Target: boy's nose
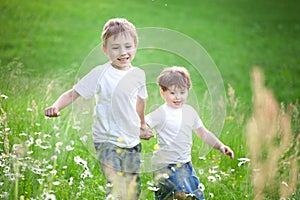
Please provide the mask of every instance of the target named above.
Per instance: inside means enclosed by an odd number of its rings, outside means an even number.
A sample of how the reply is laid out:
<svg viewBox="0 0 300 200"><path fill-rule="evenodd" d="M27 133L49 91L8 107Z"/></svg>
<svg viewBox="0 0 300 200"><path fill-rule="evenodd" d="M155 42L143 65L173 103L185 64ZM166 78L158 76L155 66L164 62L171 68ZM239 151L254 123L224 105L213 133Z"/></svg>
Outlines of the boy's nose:
<svg viewBox="0 0 300 200"><path fill-rule="evenodd" d="M127 52L125 48L123 47L121 48L120 49L120 54L123 55L127 54Z"/></svg>

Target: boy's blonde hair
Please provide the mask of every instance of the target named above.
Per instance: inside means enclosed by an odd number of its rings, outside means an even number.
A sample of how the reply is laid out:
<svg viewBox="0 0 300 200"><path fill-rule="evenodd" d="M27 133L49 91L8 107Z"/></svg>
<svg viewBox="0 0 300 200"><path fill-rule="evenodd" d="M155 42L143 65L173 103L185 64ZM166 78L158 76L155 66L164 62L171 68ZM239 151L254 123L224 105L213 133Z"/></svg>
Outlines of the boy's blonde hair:
<svg viewBox="0 0 300 200"><path fill-rule="evenodd" d="M107 41L108 38L112 36L116 37L120 33L128 34L133 37L135 45L137 46L138 42L138 38L136 30L134 25L126 19L124 18L113 18L109 20L108 20L104 26L103 28L102 35L102 44L105 48L106 47Z"/></svg>
<svg viewBox="0 0 300 200"><path fill-rule="evenodd" d="M174 66L165 69L162 71L157 80L159 85L163 91L169 90L168 89L172 86L174 86L180 88L185 88L189 89L193 86L192 85L190 78L190 75L188 71L183 67Z"/></svg>

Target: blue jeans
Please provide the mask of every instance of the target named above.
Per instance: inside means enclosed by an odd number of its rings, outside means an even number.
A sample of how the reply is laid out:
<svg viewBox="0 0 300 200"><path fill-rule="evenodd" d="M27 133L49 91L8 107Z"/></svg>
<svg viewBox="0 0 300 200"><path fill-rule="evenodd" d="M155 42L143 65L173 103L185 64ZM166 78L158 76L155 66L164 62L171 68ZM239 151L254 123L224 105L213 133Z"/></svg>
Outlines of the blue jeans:
<svg viewBox="0 0 300 200"><path fill-rule="evenodd" d="M109 143L94 143L95 147L99 161L100 161L101 167L103 174L109 184L108 185L112 184L118 188L113 188L116 190L123 190L123 192L119 192L121 196L129 190L127 187L134 182L136 194L136 198L137 200L141 192L140 173L140 153L142 148L141 143L132 148L121 148L113 144ZM113 189L112 190L112 186L106 187L106 192L108 196ZM124 182L124 184L121 183Z"/></svg>
<svg viewBox="0 0 300 200"><path fill-rule="evenodd" d="M161 169L154 172L154 180L156 180L156 187L160 188L155 193L155 199L159 200L163 200L174 197L178 194L182 193L188 196L195 197L193 199L204 200L204 194L199 188L200 182L192 166L191 162L179 165L175 164L170 164L166 167Z"/></svg>

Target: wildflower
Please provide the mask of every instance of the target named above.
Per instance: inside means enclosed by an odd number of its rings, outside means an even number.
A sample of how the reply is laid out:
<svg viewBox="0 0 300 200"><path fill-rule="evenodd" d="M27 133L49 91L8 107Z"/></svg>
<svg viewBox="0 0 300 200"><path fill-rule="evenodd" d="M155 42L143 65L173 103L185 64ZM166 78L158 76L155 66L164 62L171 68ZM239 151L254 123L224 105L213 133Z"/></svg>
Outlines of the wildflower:
<svg viewBox="0 0 300 200"><path fill-rule="evenodd" d="M103 186L100 185L99 188L101 192L102 190L102 192L106 193L106 192Z"/></svg>
<svg viewBox="0 0 300 200"><path fill-rule="evenodd" d="M4 129L6 131L4 132L9 132L10 131L10 127L9 129L8 127Z"/></svg>
<svg viewBox="0 0 300 200"><path fill-rule="evenodd" d="M36 123L35 125L39 127L40 125L40 123Z"/></svg>
<svg viewBox="0 0 300 200"><path fill-rule="evenodd" d="M51 146L45 146L41 145L40 147L44 150L51 148Z"/></svg>
<svg viewBox="0 0 300 200"><path fill-rule="evenodd" d="M209 197L212 198L214 198L214 194L213 193L209 193Z"/></svg>
<svg viewBox="0 0 300 200"><path fill-rule="evenodd" d="M198 172L200 175L204 174L204 169L199 169Z"/></svg>
<svg viewBox="0 0 300 200"><path fill-rule="evenodd" d="M116 198L111 194L109 194L106 198L106 200L115 200Z"/></svg>
<svg viewBox="0 0 300 200"><path fill-rule="evenodd" d="M87 135L85 135L81 137L80 139L85 145L86 143L88 138Z"/></svg>
<svg viewBox="0 0 300 200"><path fill-rule="evenodd" d="M239 167L243 165L248 162L250 162L250 159L248 158L240 158L238 159L240 162L238 164Z"/></svg>
<svg viewBox="0 0 300 200"><path fill-rule="evenodd" d="M73 183L73 177L69 177L71 178L68 180L70 187Z"/></svg>
<svg viewBox="0 0 300 200"><path fill-rule="evenodd" d="M52 170L51 169L50 174L55 175L57 174L57 170Z"/></svg>
<svg viewBox="0 0 300 200"><path fill-rule="evenodd" d="M8 193L6 192L2 192L4 193L0 194L0 198L1 198L5 199L8 195Z"/></svg>
<svg viewBox="0 0 300 200"><path fill-rule="evenodd" d="M123 176L125 174L123 172L119 171L116 173L120 176Z"/></svg>
<svg viewBox="0 0 300 200"><path fill-rule="evenodd" d="M215 175L216 178L218 178L216 179L220 181L222 179L220 175L218 174Z"/></svg>
<svg viewBox="0 0 300 200"><path fill-rule="evenodd" d="M158 144L155 144L153 148L155 151L159 149L160 148Z"/></svg>
<svg viewBox="0 0 300 200"><path fill-rule="evenodd" d="M148 190L153 191L155 192L159 190L159 188L150 186L148 186Z"/></svg>
<svg viewBox="0 0 300 200"><path fill-rule="evenodd" d="M225 176L229 176L230 175L222 171L220 171L221 175Z"/></svg>
<svg viewBox="0 0 300 200"><path fill-rule="evenodd" d="M234 119L234 116L230 115L226 117L226 120L230 121Z"/></svg>
<svg viewBox="0 0 300 200"><path fill-rule="evenodd" d="M56 198L54 194L50 194L46 193L45 196L45 200L56 200Z"/></svg>
<svg viewBox="0 0 300 200"><path fill-rule="evenodd" d="M3 94L1 94L1 98L5 99L9 99L7 98L9 97Z"/></svg>
<svg viewBox="0 0 300 200"><path fill-rule="evenodd" d="M36 141L35 140L36 146L41 146L42 142L42 140L40 139L38 139Z"/></svg>
<svg viewBox="0 0 300 200"><path fill-rule="evenodd" d="M55 125L54 124L53 129L56 131L60 130L59 129L59 127Z"/></svg>
<svg viewBox="0 0 300 200"><path fill-rule="evenodd" d="M38 184L42 184L45 179L37 179L37 181L40 183Z"/></svg>
<svg viewBox="0 0 300 200"><path fill-rule="evenodd" d="M81 127L77 125L73 125L75 126L71 127L75 130L80 131L81 129Z"/></svg>
<svg viewBox="0 0 300 200"><path fill-rule="evenodd" d="M79 157L81 156L75 156L74 159L74 161L78 164L85 166L87 166L87 161L86 161L81 158Z"/></svg>
<svg viewBox="0 0 300 200"><path fill-rule="evenodd" d="M44 134L44 138L51 138L51 135L49 134Z"/></svg>
<svg viewBox="0 0 300 200"><path fill-rule="evenodd" d="M84 173L81 174L81 178L84 179L88 177L93 178L93 174L88 170L90 169L86 169L84 172Z"/></svg>
<svg viewBox="0 0 300 200"><path fill-rule="evenodd" d="M27 108L26 111L28 112L32 112L32 108Z"/></svg>
<svg viewBox="0 0 300 200"><path fill-rule="evenodd" d="M150 186L154 186L155 185L151 182L149 181L148 180L146 184Z"/></svg>
<svg viewBox="0 0 300 200"><path fill-rule="evenodd" d="M217 179L213 176L208 176L208 180L212 182L215 182L216 180Z"/></svg>
<svg viewBox="0 0 300 200"><path fill-rule="evenodd" d="M214 169L209 169L209 173L212 174L214 174L218 172Z"/></svg>
<svg viewBox="0 0 300 200"><path fill-rule="evenodd" d="M50 158L52 160L57 160L57 156L55 155Z"/></svg>
<svg viewBox="0 0 300 200"><path fill-rule="evenodd" d="M46 169L42 169L33 167L31 167L31 171L36 174L41 174L46 171Z"/></svg>
<svg viewBox="0 0 300 200"><path fill-rule="evenodd" d="M57 142L56 145L57 148L61 147L63 144L62 142Z"/></svg>
<svg viewBox="0 0 300 200"><path fill-rule="evenodd" d="M52 184L56 186L57 186L61 183L58 181L54 181Z"/></svg>
<svg viewBox="0 0 300 200"><path fill-rule="evenodd" d="M202 160L206 160L206 157L204 156L200 156L199 159Z"/></svg>
<svg viewBox="0 0 300 200"><path fill-rule="evenodd" d="M69 145L67 145L66 148L67 151L71 151L74 150L74 147L73 147Z"/></svg>
<svg viewBox="0 0 300 200"><path fill-rule="evenodd" d="M19 136L27 136L27 134L22 132L22 133L19 134Z"/></svg>
<svg viewBox="0 0 300 200"><path fill-rule="evenodd" d="M53 169L53 166L51 165L49 165L45 168L49 169Z"/></svg>
<svg viewBox="0 0 300 200"><path fill-rule="evenodd" d="M124 139L120 137L116 140L120 143L121 143L125 140Z"/></svg>
<svg viewBox="0 0 300 200"><path fill-rule="evenodd" d="M113 187L113 184L112 183L108 183L107 182L106 187L111 188Z"/></svg>
<svg viewBox="0 0 300 200"><path fill-rule="evenodd" d="M285 185L283 186L288 187L288 184L286 182L282 181L282 185Z"/></svg>
<svg viewBox="0 0 300 200"><path fill-rule="evenodd" d="M198 189L202 191L202 193L205 189L205 188L204 184L200 183L198 187Z"/></svg>

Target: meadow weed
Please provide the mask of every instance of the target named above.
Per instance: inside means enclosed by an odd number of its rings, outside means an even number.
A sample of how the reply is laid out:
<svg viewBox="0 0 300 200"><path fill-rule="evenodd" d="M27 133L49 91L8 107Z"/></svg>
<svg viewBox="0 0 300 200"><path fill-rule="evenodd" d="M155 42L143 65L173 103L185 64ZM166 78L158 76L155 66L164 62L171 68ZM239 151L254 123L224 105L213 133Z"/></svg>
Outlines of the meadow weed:
<svg viewBox="0 0 300 200"><path fill-rule="evenodd" d="M251 171L254 199L262 199L266 198L277 199L286 199L296 190L298 175L298 167L297 163L299 159L299 136L295 137L291 125L291 117L290 113L286 112L283 104L281 107L274 97L270 89L266 88L264 85L264 77L262 72L258 67L254 67L251 74L254 97L254 108L252 117L249 120L247 126L247 135L248 145L251 161ZM287 174L282 172L287 170ZM280 166L282 171L279 173Z"/></svg>

